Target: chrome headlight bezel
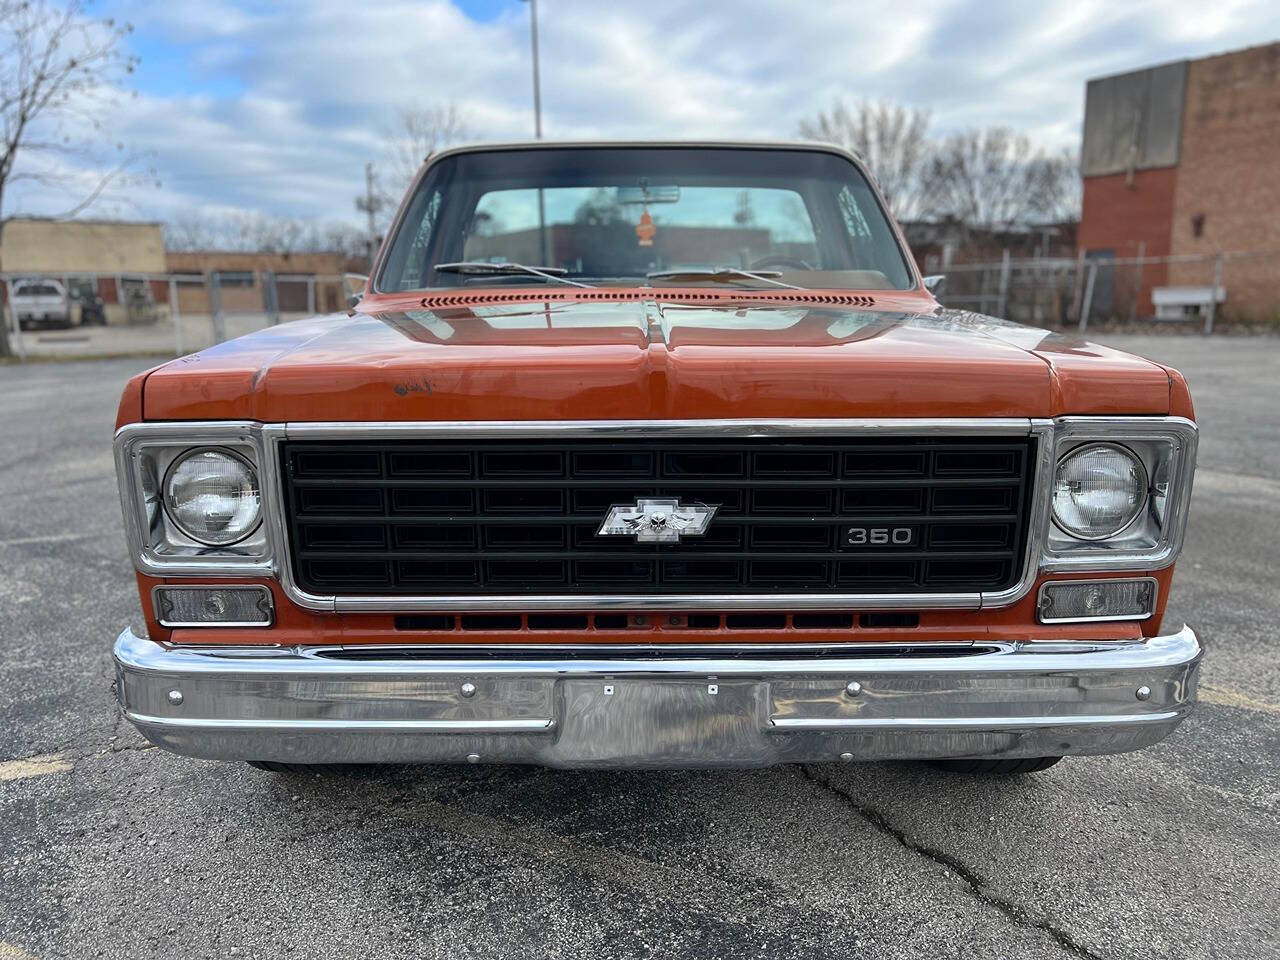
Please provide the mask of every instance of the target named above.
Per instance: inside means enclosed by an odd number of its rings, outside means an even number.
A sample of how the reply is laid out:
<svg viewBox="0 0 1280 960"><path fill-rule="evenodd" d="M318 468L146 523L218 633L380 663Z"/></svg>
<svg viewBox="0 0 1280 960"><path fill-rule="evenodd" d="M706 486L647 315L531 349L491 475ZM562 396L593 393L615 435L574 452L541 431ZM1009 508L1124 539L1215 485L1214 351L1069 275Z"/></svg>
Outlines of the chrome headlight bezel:
<svg viewBox="0 0 1280 960"><path fill-rule="evenodd" d="M1055 421L1054 468L1049 490L1043 491L1044 517L1044 552L1041 567L1045 572L1099 570L1152 570L1166 568L1175 561L1182 545L1196 459L1197 429L1193 421L1177 417L1066 417ZM1054 521L1052 495L1059 465L1075 451L1098 444L1118 446L1137 458L1147 477L1147 491L1142 508L1132 520L1110 536L1094 539L1077 538Z"/></svg>
<svg viewBox="0 0 1280 960"><path fill-rule="evenodd" d="M135 567L142 573L160 576L175 575L227 576L274 575L275 569L274 549L270 534L271 487L274 478L266 459L260 424L231 421L214 423L129 424L117 432L114 445L117 476L127 538ZM258 523L245 537L224 546L211 545L190 537L173 521L164 505L164 483L174 463L183 456L211 447L222 449L244 460L257 476L261 494Z"/></svg>

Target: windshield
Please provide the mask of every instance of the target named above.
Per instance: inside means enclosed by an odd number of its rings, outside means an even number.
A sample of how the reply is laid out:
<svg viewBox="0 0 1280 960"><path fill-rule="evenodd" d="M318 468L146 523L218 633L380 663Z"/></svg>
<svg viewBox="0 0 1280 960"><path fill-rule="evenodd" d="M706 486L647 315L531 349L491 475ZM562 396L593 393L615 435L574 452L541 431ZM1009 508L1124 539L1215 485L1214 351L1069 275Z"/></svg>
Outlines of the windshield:
<svg viewBox="0 0 1280 960"><path fill-rule="evenodd" d="M710 284L760 288L910 289L912 274L881 206L858 167L838 155L818 150L679 147L579 147L499 150L453 154L436 162L416 189L390 246L375 289L387 292L439 287L514 285L553 282L530 272L528 266L592 286ZM509 270L484 270L480 264L523 265Z"/></svg>

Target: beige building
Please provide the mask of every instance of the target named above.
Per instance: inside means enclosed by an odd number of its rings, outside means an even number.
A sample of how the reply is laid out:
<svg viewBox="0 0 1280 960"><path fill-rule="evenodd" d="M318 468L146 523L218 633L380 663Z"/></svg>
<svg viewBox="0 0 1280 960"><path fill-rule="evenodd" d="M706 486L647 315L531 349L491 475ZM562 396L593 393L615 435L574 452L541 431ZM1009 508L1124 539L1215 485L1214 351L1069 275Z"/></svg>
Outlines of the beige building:
<svg viewBox="0 0 1280 960"><path fill-rule="evenodd" d="M64 221L36 218L15 218L5 221L0 241L0 269L9 276L48 275L64 280L73 290L92 291L102 298L107 319L110 323L152 321L167 302L167 286L162 282L145 282L143 275L165 273L166 265L162 227L160 223L95 220Z"/></svg>
<svg viewBox="0 0 1280 960"><path fill-rule="evenodd" d="M6 273L95 274L113 274L162 273L166 270L162 226L158 223L110 221L63 221L16 218L5 222L0 250L0 263Z"/></svg>
<svg viewBox="0 0 1280 960"><path fill-rule="evenodd" d="M165 252L162 224L147 222L99 221L62 221L34 218L16 218L5 221L0 244L0 271L11 277L42 275L62 279L76 295L95 294L102 299L109 323L146 323L168 314L171 289L177 292L177 307L183 315L212 313L211 276L218 275L218 299L224 313L284 313L332 312L345 308L344 272L364 270L364 263L335 253ZM267 279L273 275L276 281L272 292ZM0 283L0 301L5 294Z"/></svg>

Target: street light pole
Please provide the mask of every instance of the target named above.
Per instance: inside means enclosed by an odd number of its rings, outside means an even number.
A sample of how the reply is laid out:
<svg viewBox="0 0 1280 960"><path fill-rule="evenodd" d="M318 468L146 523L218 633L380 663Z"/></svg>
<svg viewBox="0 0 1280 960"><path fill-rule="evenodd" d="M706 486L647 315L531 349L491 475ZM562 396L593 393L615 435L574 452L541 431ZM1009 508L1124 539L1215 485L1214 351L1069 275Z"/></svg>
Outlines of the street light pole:
<svg viewBox="0 0 1280 960"><path fill-rule="evenodd" d="M540 140L542 136L539 59L537 0L528 0L530 5L531 21L531 35L533 82L534 111L535 115L535 138Z"/></svg>
<svg viewBox="0 0 1280 960"><path fill-rule="evenodd" d="M534 110L535 118L535 139L541 140L542 136L538 34L537 0L527 0L530 4ZM547 256L548 246L546 231L545 200L543 188L537 190L539 217L539 264L548 264Z"/></svg>

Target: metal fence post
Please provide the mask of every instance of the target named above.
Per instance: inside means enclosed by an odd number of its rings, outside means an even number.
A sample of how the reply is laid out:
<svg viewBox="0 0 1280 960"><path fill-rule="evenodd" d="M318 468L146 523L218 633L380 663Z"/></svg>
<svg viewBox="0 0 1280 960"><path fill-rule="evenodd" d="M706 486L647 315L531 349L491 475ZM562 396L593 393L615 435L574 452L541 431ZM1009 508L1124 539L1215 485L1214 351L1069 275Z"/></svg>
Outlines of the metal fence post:
<svg viewBox="0 0 1280 960"><path fill-rule="evenodd" d="M999 282L996 317L1002 319L1006 319L1006 312L1010 279L1010 249L1004 248L1002 255Z"/></svg>
<svg viewBox="0 0 1280 960"><path fill-rule="evenodd" d="M168 284L169 294L169 301L171 321L174 327L174 343L175 357L184 355L183 345L182 322L178 299L177 280L171 277Z"/></svg>
<svg viewBox="0 0 1280 960"><path fill-rule="evenodd" d="M1206 315L1204 333L1208 335L1213 333L1216 314L1216 307L1219 291L1221 287L1224 259L1222 253L1218 252L1215 258L1213 281L1211 292L1211 296Z"/></svg>
<svg viewBox="0 0 1280 960"><path fill-rule="evenodd" d="M1084 266L1086 255L1085 247L1079 247L1077 255L1076 266L1072 286L1072 300L1069 315L1076 314L1079 309L1082 298L1084 279Z"/></svg>
<svg viewBox="0 0 1280 960"><path fill-rule="evenodd" d="M14 295L14 289L12 277L5 277L7 304L12 333L10 340L17 356L21 360L25 360L26 356L25 345L18 317Z"/></svg>
<svg viewBox="0 0 1280 960"><path fill-rule="evenodd" d="M1082 332L1086 330L1091 309L1097 273L1097 261L1090 262L1088 278L1082 301L1079 319L1079 328Z"/></svg>
<svg viewBox="0 0 1280 960"><path fill-rule="evenodd" d="M1134 289L1132 294L1129 320L1132 324L1136 319L1137 307L1141 292L1146 243L1143 239L1138 244L1138 253L1135 268Z"/></svg>
<svg viewBox="0 0 1280 960"><path fill-rule="evenodd" d="M210 305L214 342L221 343L226 339L226 328L221 299L220 282L219 272L215 270L208 275Z"/></svg>
<svg viewBox="0 0 1280 960"><path fill-rule="evenodd" d="M264 286L263 291L268 323L270 325L278 325L280 321L277 279L274 270L268 270L264 275Z"/></svg>
<svg viewBox="0 0 1280 960"><path fill-rule="evenodd" d="M9 315L11 323L11 343L14 347L16 356L21 360L26 360L25 342L17 312L13 281L9 276L5 281L7 290L7 298L9 309Z"/></svg>
<svg viewBox="0 0 1280 960"><path fill-rule="evenodd" d="M307 277L307 312L309 316L314 316L316 312L316 280L314 276Z"/></svg>

